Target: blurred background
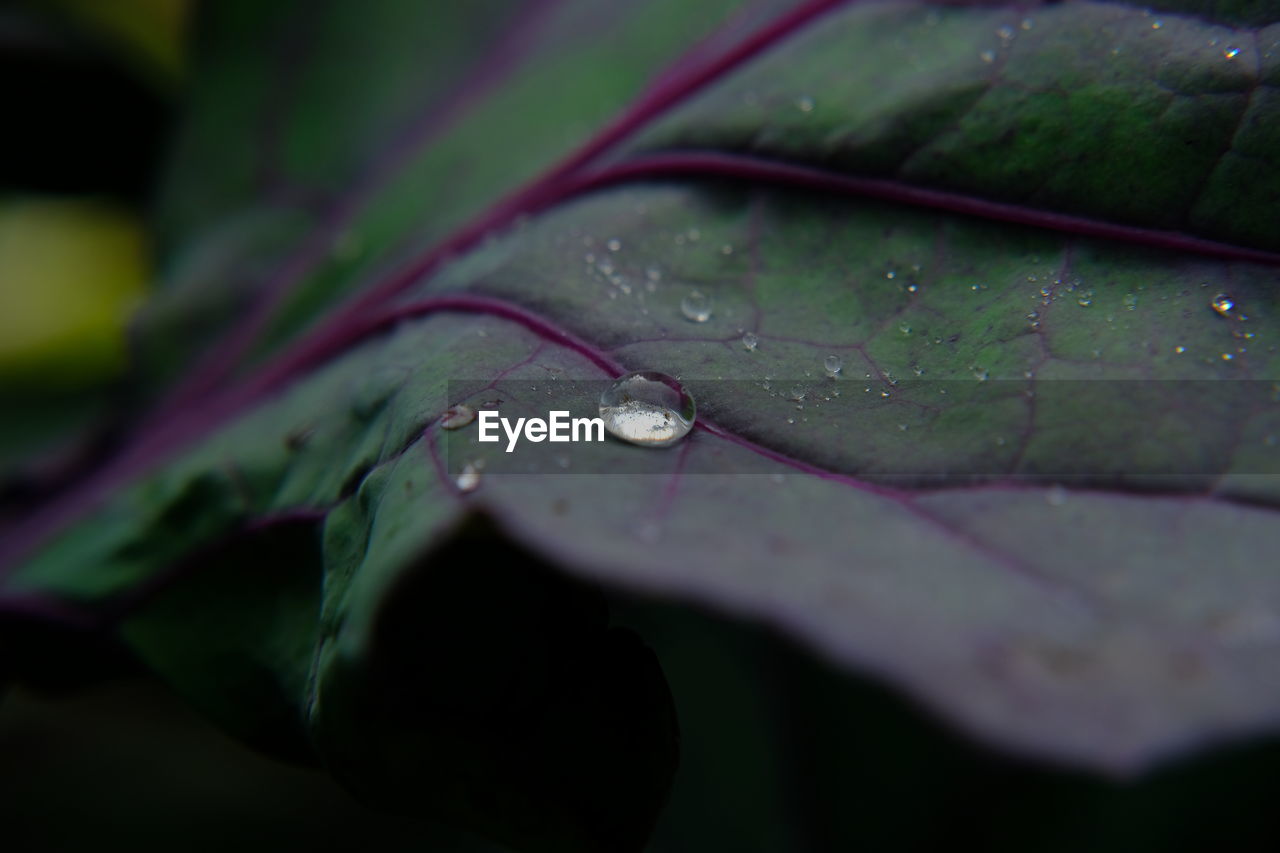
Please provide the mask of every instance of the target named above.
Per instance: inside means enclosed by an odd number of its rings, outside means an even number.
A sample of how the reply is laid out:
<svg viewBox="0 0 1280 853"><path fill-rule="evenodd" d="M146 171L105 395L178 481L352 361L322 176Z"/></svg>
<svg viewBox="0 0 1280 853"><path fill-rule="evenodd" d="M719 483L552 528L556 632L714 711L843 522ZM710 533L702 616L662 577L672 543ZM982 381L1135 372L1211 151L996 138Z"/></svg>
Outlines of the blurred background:
<svg viewBox="0 0 1280 853"><path fill-rule="evenodd" d="M766 631L651 601L619 597L611 601L614 622L635 629L658 654L676 700L682 734L681 769L650 849L657 851L937 850L962 840L978 849L1009 851L1150 850L1280 850L1280 823L1272 795L1280 770L1280 742L1253 743L1178 762L1138 780L1105 779L1005 758L965 740L899 695L832 669ZM153 269L148 210L170 127L184 95L186 32L193 15L187 0L0 0L0 82L5 110L0 178L0 446L13 449L3 468L19 471L0 496L0 513L33 498L109 439L109 425L54 457L42 452L63 434L110 411L124 367L127 318L146 297ZM4 850L69 850L122 846L138 850L220 850L235 845L306 849L495 851L502 848L447 827L380 814L356 803L321 773L261 757L208 725L127 658L111 652L87 681L11 689L0 702L0 842Z"/></svg>

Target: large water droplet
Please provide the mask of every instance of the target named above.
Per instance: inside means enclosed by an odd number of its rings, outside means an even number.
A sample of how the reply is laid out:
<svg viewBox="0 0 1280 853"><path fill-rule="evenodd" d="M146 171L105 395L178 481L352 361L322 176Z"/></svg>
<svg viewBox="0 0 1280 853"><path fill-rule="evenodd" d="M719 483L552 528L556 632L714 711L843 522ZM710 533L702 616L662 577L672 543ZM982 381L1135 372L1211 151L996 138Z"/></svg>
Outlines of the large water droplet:
<svg viewBox="0 0 1280 853"><path fill-rule="evenodd" d="M696 412L693 399L676 379L657 371L639 371L620 377L601 394L599 411L607 431L617 438L630 443L644 446L661 447L674 444L688 434L695 420Z"/></svg>
<svg viewBox="0 0 1280 853"><path fill-rule="evenodd" d="M712 315L713 302L711 297L698 290L693 290L683 298L681 305L681 310L686 319L696 323L706 322Z"/></svg>
<svg viewBox="0 0 1280 853"><path fill-rule="evenodd" d="M476 416L474 409L463 404L458 404L447 409L441 418L440 423L441 427L446 430L455 430L466 426L474 421Z"/></svg>
<svg viewBox="0 0 1280 853"><path fill-rule="evenodd" d="M750 352L754 352L757 348L759 343L759 338L755 333L748 331L743 334L741 341L744 349Z"/></svg>
<svg viewBox="0 0 1280 853"><path fill-rule="evenodd" d="M843 362L840 356L832 354L826 357L824 361L824 369L828 376L835 377L839 375L843 367Z"/></svg>
<svg viewBox="0 0 1280 853"><path fill-rule="evenodd" d="M1226 317L1230 317L1235 305L1234 300L1229 296L1220 292L1213 299L1210 304L1213 310L1222 316Z"/></svg>

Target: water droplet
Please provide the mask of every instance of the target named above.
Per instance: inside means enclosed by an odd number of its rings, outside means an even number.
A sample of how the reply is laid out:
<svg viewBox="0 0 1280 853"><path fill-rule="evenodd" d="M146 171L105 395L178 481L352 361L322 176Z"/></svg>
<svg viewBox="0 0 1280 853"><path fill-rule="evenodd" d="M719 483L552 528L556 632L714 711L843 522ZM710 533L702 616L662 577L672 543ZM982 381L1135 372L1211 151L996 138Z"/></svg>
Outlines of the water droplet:
<svg viewBox="0 0 1280 853"><path fill-rule="evenodd" d="M731 255L733 252L733 246L730 244L723 244L720 249L720 253L723 255Z"/></svg>
<svg viewBox="0 0 1280 853"><path fill-rule="evenodd" d="M796 100L796 107L802 112L807 113L812 112L815 107L815 100L810 96L804 95Z"/></svg>
<svg viewBox="0 0 1280 853"><path fill-rule="evenodd" d="M824 369L827 375L834 378L839 375L843 367L843 362L840 356L833 354L827 356L824 361Z"/></svg>
<svg viewBox="0 0 1280 853"><path fill-rule="evenodd" d="M806 395L806 389L802 386L797 385L792 387L789 393L789 399L795 402L799 402L803 401Z"/></svg>
<svg viewBox="0 0 1280 853"><path fill-rule="evenodd" d="M606 245L610 252L618 252L621 248L621 240L614 238L607 241Z"/></svg>
<svg viewBox="0 0 1280 853"><path fill-rule="evenodd" d="M695 227L691 227L686 232L685 237L691 242L696 242L700 240L701 234L699 229Z"/></svg>
<svg viewBox="0 0 1280 853"><path fill-rule="evenodd" d="M1157 20L1152 22L1151 27L1154 31L1162 28L1164 22Z"/></svg>
<svg viewBox="0 0 1280 853"><path fill-rule="evenodd" d="M481 470L484 464L480 461L466 463L461 471L455 479L455 485L462 493L469 493L474 491L479 487L481 479Z"/></svg>
<svg viewBox="0 0 1280 853"><path fill-rule="evenodd" d="M1021 30L1028 31L1032 29L1034 25L1033 19L1028 17L1023 19L1020 24Z"/></svg>
<svg viewBox="0 0 1280 853"><path fill-rule="evenodd" d="M682 299L681 310L685 318L696 323L703 323L711 319L713 303L712 298L698 290L693 290Z"/></svg>
<svg viewBox="0 0 1280 853"><path fill-rule="evenodd" d="M1126 309L1130 311L1136 310L1138 303L1138 298L1136 294L1130 293L1124 296L1122 300Z"/></svg>
<svg viewBox="0 0 1280 853"><path fill-rule="evenodd" d="M915 283L911 283L906 286L906 290L910 293L915 293L919 291L919 285Z"/></svg>
<svg viewBox="0 0 1280 853"><path fill-rule="evenodd" d="M466 426L474 421L476 416L475 410L466 405L458 404L447 409L441 417L440 424L443 429L450 430L455 430Z"/></svg>
<svg viewBox="0 0 1280 853"><path fill-rule="evenodd" d="M980 53L980 59L985 63L989 64L993 63L995 59L995 52L990 50L985 50Z"/></svg>
<svg viewBox="0 0 1280 853"><path fill-rule="evenodd" d="M1186 347L1182 345L1179 345L1174 348L1174 352L1177 354L1182 354L1186 352Z"/></svg>
<svg viewBox="0 0 1280 853"><path fill-rule="evenodd" d="M997 29L996 34L1003 41L1008 41L1014 38L1015 32L1011 26L1005 25Z"/></svg>
<svg viewBox="0 0 1280 853"><path fill-rule="evenodd" d="M1094 292L1091 290L1083 290L1078 293L1076 300L1078 305L1082 307L1087 307L1091 306L1093 302Z"/></svg>
<svg viewBox="0 0 1280 853"><path fill-rule="evenodd" d="M1231 361L1234 359L1234 355L1230 353L1222 353L1220 358L1224 361Z"/></svg>
<svg viewBox="0 0 1280 853"><path fill-rule="evenodd" d="M695 405L692 398L676 379L656 371L641 371L625 375L614 382L601 394L599 411L608 432L621 440L642 446L661 447L673 444L688 434L695 420Z"/></svg>
<svg viewBox="0 0 1280 853"><path fill-rule="evenodd" d="M751 352L756 351L759 342L759 338L755 333L748 331L743 334L741 339L742 345L746 351Z"/></svg>
<svg viewBox="0 0 1280 853"><path fill-rule="evenodd" d="M661 269L655 266L649 266L646 270L646 277L650 282L657 283L662 279L662 273Z"/></svg>
<svg viewBox="0 0 1280 853"><path fill-rule="evenodd" d="M1220 315L1226 317L1230 317L1235 305L1234 300L1229 296L1220 292L1213 299L1210 304L1211 308Z"/></svg>
<svg viewBox="0 0 1280 853"><path fill-rule="evenodd" d="M1235 58L1240 53L1240 49L1234 46L1229 46L1224 50L1223 54L1226 59L1231 60Z"/></svg>

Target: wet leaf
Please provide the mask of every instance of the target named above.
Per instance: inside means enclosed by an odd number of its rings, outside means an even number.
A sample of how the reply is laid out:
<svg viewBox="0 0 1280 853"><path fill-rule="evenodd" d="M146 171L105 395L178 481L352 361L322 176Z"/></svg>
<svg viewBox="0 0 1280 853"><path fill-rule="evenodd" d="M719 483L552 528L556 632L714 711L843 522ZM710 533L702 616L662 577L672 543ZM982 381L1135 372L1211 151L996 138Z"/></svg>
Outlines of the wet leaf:
<svg viewBox="0 0 1280 853"><path fill-rule="evenodd" d="M1191 748L1273 728L1280 717L1280 577L1274 569L1280 418L1277 357L1276 100L1280 30L1257 4L1151 12L1118 3L1025 6L826 3L746 11L640 90L710 10L674 2L642 13L573 1L534 9L500 63L459 84L462 51L434 53L409 75L421 30L334 79L333 57L360 24L335 12L309 23L283 119L253 87L273 61L266 8L227 3L205 23L206 57L225 57L231 31L262 35L229 70L207 61L163 209L176 271L143 330L157 406L116 461L13 531L4 605L11 612L133 617L123 632L147 660L245 738L292 711L336 774L364 796L403 808L422 790L456 819L538 849L638 849L674 762L674 727L657 667L558 577L500 571L489 584L464 581L496 537L581 580L710 606L783 629L840 664L882 676L987 743L1099 770L1132 771ZM477 441L486 408L508 417L595 416L600 389L633 369L675 375L697 401L698 423L686 439L662 450L615 442L506 449ZM301 521L319 555L293 573L258 580L241 637L196 623L204 599L211 625L235 611L244 572L182 569L226 539ZM634 815L609 814L610 796L550 814L529 784L567 743L581 756L555 790L646 791ZM485 753L487 738L456 733L511 708L527 707L524 750ZM463 11L435 23L446 45L494 36L495 16ZM220 707L205 679L215 673L267 702ZM438 419L459 404L479 412L478 421L444 431ZM476 600L494 601L498 637L461 630L486 618ZM483 769L452 792L430 767ZM612 654L629 679L575 677L599 664ZM227 144L230 128L265 127L260 147ZM458 613L461 665L438 652ZM194 656L162 654L179 634ZM630 753L615 742L618 725L635 733ZM536 665L516 666L523 635ZM174 582L175 598L137 593ZM582 143L614 109L624 116ZM181 595L200 576L215 589ZM207 319L194 337L183 318Z"/></svg>

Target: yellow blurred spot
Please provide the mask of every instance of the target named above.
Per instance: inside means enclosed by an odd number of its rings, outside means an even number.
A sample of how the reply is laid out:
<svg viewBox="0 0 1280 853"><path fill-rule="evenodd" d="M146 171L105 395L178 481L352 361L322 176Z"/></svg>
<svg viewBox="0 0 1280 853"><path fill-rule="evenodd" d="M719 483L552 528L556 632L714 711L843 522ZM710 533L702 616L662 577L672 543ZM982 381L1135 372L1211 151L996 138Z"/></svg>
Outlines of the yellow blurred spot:
<svg viewBox="0 0 1280 853"><path fill-rule="evenodd" d="M36 4L51 8L113 45L135 64L171 83L180 77L184 61L184 35L191 4L188 0L36 0Z"/></svg>
<svg viewBox="0 0 1280 853"><path fill-rule="evenodd" d="M126 362L125 323L142 298L149 275L145 234L139 219L119 208L92 200L30 199L0 202L0 381L64 386L85 384L117 374Z"/></svg>

